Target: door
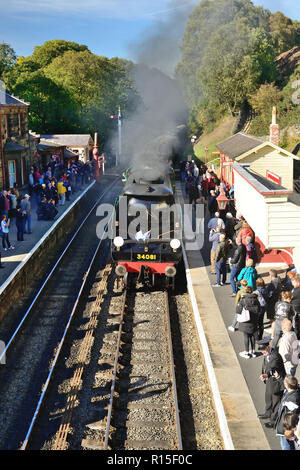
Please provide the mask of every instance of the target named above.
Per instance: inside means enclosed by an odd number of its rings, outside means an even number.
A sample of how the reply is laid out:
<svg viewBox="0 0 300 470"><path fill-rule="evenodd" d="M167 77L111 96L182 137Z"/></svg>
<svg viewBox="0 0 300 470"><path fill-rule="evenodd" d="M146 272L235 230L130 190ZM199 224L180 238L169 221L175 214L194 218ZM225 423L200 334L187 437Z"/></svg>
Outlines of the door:
<svg viewBox="0 0 300 470"><path fill-rule="evenodd" d="M25 184L26 164L25 157L22 157L21 160L21 180L22 178L21 184L23 185Z"/></svg>
<svg viewBox="0 0 300 470"><path fill-rule="evenodd" d="M9 184L9 188L12 188L14 184L17 180L16 171L16 161L14 160L9 160L8 163L8 168Z"/></svg>

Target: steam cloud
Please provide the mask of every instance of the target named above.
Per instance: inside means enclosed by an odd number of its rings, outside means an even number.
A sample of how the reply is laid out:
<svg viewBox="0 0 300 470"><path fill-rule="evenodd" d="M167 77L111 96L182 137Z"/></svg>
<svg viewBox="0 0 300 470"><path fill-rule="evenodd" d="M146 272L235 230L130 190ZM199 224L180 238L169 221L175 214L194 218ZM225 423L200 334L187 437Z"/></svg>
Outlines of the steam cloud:
<svg viewBox="0 0 300 470"><path fill-rule="evenodd" d="M159 13L155 26L148 31L144 32L138 43L131 44L129 48L135 62L140 64L144 64L158 69L172 78L174 73L175 67L180 59L180 47L185 30L189 15L195 6L200 1L194 0L187 0L184 2L181 0L169 0L167 7Z"/></svg>
<svg viewBox="0 0 300 470"><path fill-rule="evenodd" d="M182 5L181 0L170 0L164 13L154 29L144 34L140 41L130 47L134 56L136 64L133 69L133 79L142 99L142 103L132 117L125 117L122 121L122 145L123 163L135 169L152 168L153 176L163 171L167 160L172 154L180 149L177 126L187 123L188 111L180 90L175 80L171 78L176 65L180 58L180 46L185 29L189 14L195 5L195 0L189 0Z"/></svg>

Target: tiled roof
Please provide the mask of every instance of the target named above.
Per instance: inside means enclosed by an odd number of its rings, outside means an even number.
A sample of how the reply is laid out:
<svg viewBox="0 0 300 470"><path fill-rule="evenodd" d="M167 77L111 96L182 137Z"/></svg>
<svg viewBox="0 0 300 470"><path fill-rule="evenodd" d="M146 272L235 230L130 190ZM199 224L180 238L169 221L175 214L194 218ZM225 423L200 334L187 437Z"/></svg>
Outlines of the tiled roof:
<svg viewBox="0 0 300 470"><path fill-rule="evenodd" d="M88 134L67 134L63 135L41 135L42 139L50 141L63 146L73 147L80 146L87 146L89 145L89 141L92 137Z"/></svg>
<svg viewBox="0 0 300 470"><path fill-rule="evenodd" d="M1 105L8 106L15 106L13 105L20 106L25 106L27 107L31 104L29 103L24 101L19 98L9 94L10 93L5 92L4 99L2 103L0 99L0 107Z"/></svg>
<svg viewBox="0 0 300 470"><path fill-rule="evenodd" d="M245 134L240 132L234 135L217 145L217 148L222 152L231 158L234 159L247 152L262 144L264 141L255 137Z"/></svg>

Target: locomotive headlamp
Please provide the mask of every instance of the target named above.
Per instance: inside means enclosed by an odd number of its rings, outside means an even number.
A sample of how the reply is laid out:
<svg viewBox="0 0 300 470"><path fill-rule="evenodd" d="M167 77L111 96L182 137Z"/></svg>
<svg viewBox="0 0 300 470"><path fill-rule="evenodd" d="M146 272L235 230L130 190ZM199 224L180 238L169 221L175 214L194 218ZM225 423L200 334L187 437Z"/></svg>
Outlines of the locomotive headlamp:
<svg viewBox="0 0 300 470"><path fill-rule="evenodd" d="M113 242L116 247L119 248L122 246L123 246L124 242L124 239L122 237L118 236L114 238Z"/></svg>
<svg viewBox="0 0 300 470"><path fill-rule="evenodd" d="M181 243L179 239L173 239L170 241L170 245L172 249L178 249L180 247Z"/></svg>

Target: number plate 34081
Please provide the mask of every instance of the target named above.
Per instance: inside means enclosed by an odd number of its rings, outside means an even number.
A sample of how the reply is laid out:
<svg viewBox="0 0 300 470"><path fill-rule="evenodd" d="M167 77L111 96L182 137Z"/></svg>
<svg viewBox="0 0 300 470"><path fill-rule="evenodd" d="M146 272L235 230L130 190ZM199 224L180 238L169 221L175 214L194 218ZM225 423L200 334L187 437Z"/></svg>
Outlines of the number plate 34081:
<svg viewBox="0 0 300 470"><path fill-rule="evenodd" d="M141 254L135 254L136 259L140 261L149 260L155 261L157 259L157 255L156 254L152 254L145 253Z"/></svg>

